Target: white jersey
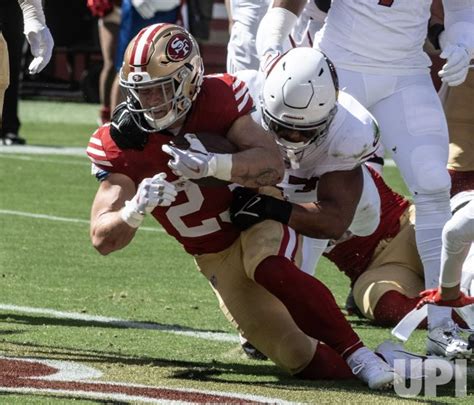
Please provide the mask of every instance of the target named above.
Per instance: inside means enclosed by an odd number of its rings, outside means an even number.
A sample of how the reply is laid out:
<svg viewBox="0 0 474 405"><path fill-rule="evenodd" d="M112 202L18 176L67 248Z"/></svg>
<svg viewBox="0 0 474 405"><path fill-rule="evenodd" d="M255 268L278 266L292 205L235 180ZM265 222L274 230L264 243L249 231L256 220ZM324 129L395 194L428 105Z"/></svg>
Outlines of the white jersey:
<svg viewBox="0 0 474 405"><path fill-rule="evenodd" d="M298 168L286 168L284 180L278 185L284 189L285 196L290 202L301 203L317 201L317 185L319 177L329 172L351 170L362 164L374 153L378 146L378 127L374 118L360 103L347 93L339 91L337 112L329 128L328 136L317 148L313 145L308 147L301 152ZM264 76L260 72L252 71L243 71L236 74L239 79L245 82L257 105L264 82ZM257 123L261 124L262 120L260 107L251 115Z"/></svg>
<svg viewBox="0 0 474 405"><path fill-rule="evenodd" d="M326 53L337 67L370 73L409 74L426 73L431 63L427 54L422 50L427 34L427 29L432 0L333 0L324 27L316 34L314 46Z"/></svg>

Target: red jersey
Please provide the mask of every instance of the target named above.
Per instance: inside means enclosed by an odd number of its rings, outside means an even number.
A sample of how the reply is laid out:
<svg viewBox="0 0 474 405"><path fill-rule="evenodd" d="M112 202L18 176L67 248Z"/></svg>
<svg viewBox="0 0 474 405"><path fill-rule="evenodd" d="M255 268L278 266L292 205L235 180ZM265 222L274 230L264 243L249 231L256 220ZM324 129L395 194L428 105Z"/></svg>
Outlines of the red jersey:
<svg viewBox="0 0 474 405"><path fill-rule="evenodd" d="M171 236L176 238L190 254L214 253L223 250L231 245L239 235L239 231L231 224L228 210L233 197L229 186L213 187L201 187L190 181L180 182L167 166L170 156L161 150L162 145L171 141L173 136L157 132L150 135L144 150L120 149L110 136L109 126L103 126L91 136L87 150L90 159L102 172L100 179L104 178L103 172L124 174L132 179L137 187L144 178L151 177L160 172L165 172L170 183L176 180L178 195L170 207L156 207L152 214ZM251 112L254 107L253 101L244 83L232 76L226 74L205 77L199 94L195 101L180 132L181 134L206 132L224 137L236 119Z"/></svg>
<svg viewBox="0 0 474 405"><path fill-rule="evenodd" d="M329 247L323 255L333 262L336 266L350 278L352 286L357 279L367 268L373 256L375 250L381 240L392 238L397 235L400 229L400 218L410 204L408 200L391 189L375 171L370 168L369 169L379 192L381 203L381 213L380 224L373 234L363 237L356 236L337 244L333 247Z"/></svg>

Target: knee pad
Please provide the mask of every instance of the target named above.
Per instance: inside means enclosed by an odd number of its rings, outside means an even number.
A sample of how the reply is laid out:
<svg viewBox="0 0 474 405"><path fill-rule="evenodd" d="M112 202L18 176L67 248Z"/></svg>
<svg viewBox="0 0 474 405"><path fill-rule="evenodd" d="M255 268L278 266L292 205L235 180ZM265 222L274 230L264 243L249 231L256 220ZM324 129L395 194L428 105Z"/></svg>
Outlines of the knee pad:
<svg viewBox="0 0 474 405"><path fill-rule="evenodd" d="M427 145L416 147L412 154L411 159L412 170L414 174L412 181L413 183L408 185L415 198L417 194L435 194L446 190L450 190L451 184L451 180L446 166L447 162L447 150L439 145Z"/></svg>

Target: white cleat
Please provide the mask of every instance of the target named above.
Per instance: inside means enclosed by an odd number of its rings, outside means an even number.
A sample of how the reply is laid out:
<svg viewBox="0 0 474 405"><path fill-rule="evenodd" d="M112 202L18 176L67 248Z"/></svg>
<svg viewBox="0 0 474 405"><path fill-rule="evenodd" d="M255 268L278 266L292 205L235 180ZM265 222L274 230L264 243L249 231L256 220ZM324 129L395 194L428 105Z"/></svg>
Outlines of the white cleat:
<svg viewBox="0 0 474 405"><path fill-rule="evenodd" d="M436 356L425 356L412 353L404 349L403 345L386 340L377 347L375 352L381 355L390 366L393 367L397 374L406 379L422 379L426 377L437 375L438 370L451 370L447 372L453 373L454 369L454 364L446 359ZM429 359L431 361L425 361Z"/></svg>
<svg viewBox="0 0 474 405"><path fill-rule="evenodd" d="M378 390L388 388L392 387L396 378L400 378L390 366L372 351L365 347L362 347L349 356L346 361L354 374L368 385L370 389Z"/></svg>
<svg viewBox="0 0 474 405"><path fill-rule="evenodd" d="M427 353L433 355L444 357L449 359L460 358L470 359L473 355L473 349L469 347L468 341L460 335L461 330L457 324L450 319L447 323L442 326L434 328L428 332L428 336L426 341Z"/></svg>

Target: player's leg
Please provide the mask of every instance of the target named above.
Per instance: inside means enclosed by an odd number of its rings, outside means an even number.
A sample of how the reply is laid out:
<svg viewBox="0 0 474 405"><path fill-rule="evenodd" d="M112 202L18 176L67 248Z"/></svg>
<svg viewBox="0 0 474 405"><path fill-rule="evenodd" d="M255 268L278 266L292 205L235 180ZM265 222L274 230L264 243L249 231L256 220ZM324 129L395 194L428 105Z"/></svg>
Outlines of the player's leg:
<svg viewBox="0 0 474 405"><path fill-rule="evenodd" d="M8 50L7 45L3 36L0 31L0 133L2 126L2 115L4 102L4 98L5 92L9 84L9 62Z"/></svg>
<svg viewBox="0 0 474 405"><path fill-rule="evenodd" d="M449 91L444 101L444 107L448 124L450 140L448 167L452 181L451 196L465 190L474 189L474 115L472 112L472 100L474 100L474 70L471 70L468 75L466 81L462 84L458 86L449 88Z"/></svg>
<svg viewBox="0 0 474 405"><path fill-rule="evenodd" d="M451 215L449 204L450 179L446 167L448 152L448 135L446 122L440 101L434 89L429 75L418 75L414 76L400 76L391 95L373 105L371 111L379 122L383 144L391 153L413 197L416 208L416 238L418 250L423 263L426 289L438 286L439 277L442 228ZM433 328L447 321L450 317L450 309L430 306L428 319L429 327Z"/></svg>
<svg viewBox="0 0 474 405"><path fill-rule="evenodd" d="M374 254L373 260L367 270L363 272L354 284L353 289L354 298L357 306L364 316L378 324L386 326L394 326L409 312L414 308L419 300L418 295L424 289L423 266L419 257L416 244L414 226L414 206L404 213L400 219L400 231L393 239L381 242Z"/></svg>
<svg viewBox="0 0 474 405"><path fill-rule="evenodd" d="M278 299L252 280L248 278L243 267L240 240L228 249L219 253L200 256L195 259L199 268L209 281L213 288L219 300L221 309L230 322L237 328L243 337L247 339L263 353L279 366L291 374L313 379L323 379L352 378L353 374L344 361L337 353L321 344L315 339L302 332L296 324L286 308Z"/></svg>
<svg viewBox="0 0 474 405"><path fill-rule="evenodd" d="M305 334L324 342L342 357L352 369L360 370L358 376L372 388L379 388L391 383L395 376L392 369L376 355L365 347L338 307L332 294L323 283L299 269L295 263L299 263L301 258L298 238L292 229L274 221L265 221L252 227L241 234L245 269L249 278L253 279L270 293L281 301L291 315L292 319Z"/></svg>
<svg viewBox="0 0 474 405"><path fill-rule="evenodd" d="M103 58L103 64L99 80L99 93L101 105L100 114L100 119L102 124L110 121L111 115L111 97L112 87L116 74L114 63L115 57L115 52L117 48L118 38L120 23L120 9L116 5L111 13L104 17L99 19L98 24L99 41Z"/></svg>

